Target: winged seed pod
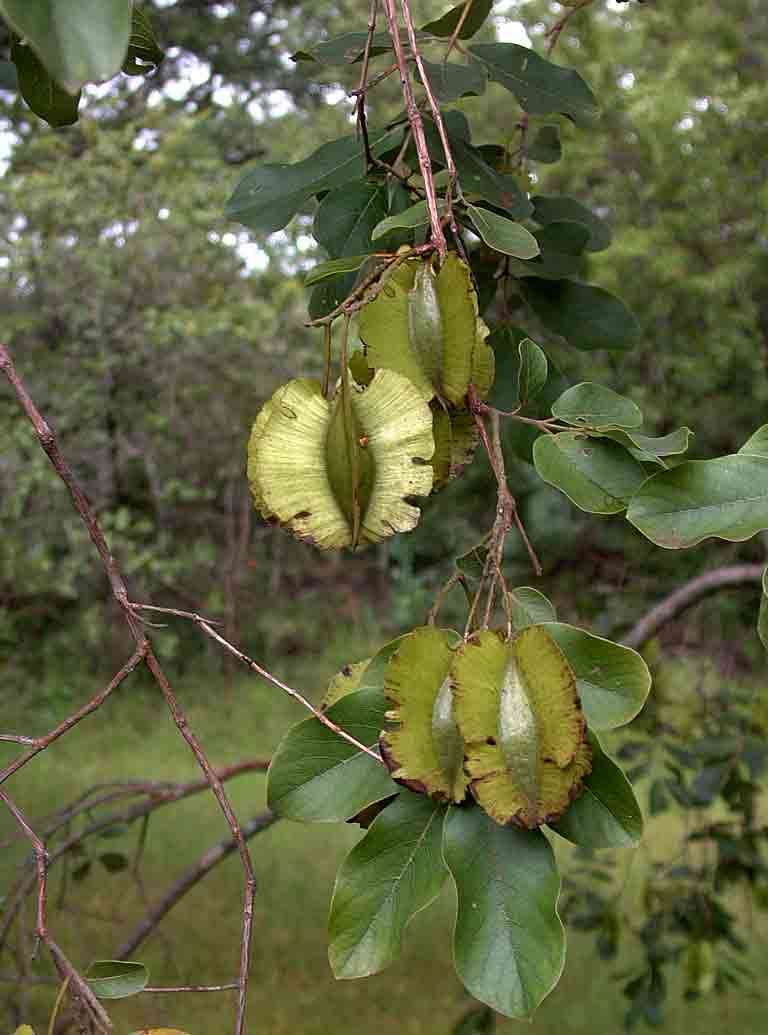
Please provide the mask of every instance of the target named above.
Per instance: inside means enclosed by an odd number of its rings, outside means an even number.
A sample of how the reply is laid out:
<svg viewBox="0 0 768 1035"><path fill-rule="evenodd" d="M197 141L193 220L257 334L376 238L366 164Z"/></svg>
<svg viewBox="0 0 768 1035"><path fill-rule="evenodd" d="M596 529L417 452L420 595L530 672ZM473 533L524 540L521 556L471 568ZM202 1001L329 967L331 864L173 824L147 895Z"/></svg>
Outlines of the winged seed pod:
<svg viewBox="0 0 768 1035"><path fill-rule="evenodd" d="M591 770L591 753L573 671L555 641L539 626L529 626L509 643L500 633L483 630L457 650L452 668L455 719L465 742L465 769L471 781L470 790L480 805L496 822L531 829L559 818L581 790L583 779Z"/></svg>
<svg viewBox="0 0 768 1035"><path fill-rule="evenodd" d="M453 693L449 675L459 634L425 625L403 638L402 644L387 665L384 688L388 700L393 707L386 715L391 726L380 735L381 753L394 779L415 791L425 793L438 800L460 802L465 798L468 780L463 768L464 746L453 715Z"/></svg>
<svg viewBox="0 0 768 1035"><path fill-rule="evenodd" d="M421 511L409 501L411 497L429 495L434 478L430 462L434 450L431 411L415 387L404 377L390 370L379 370L365 389L351 382L347 394L341 385L331 402L324 397L317 381L297 378L280 387L262 409L254 424L248 448L248 476L255 505L266 519L278 522L298 538L307 540L324 549L378 542L393 534L414 528Z"/></svg>
<svg viewBox="0 0 768 1035"><path fill-rule="evenodd" d="M489 331L478 314L478 303L469 268L455 253L449 253L439 271L435 272L431 261L407 260L392 270L378 295L361 310L359 321L359 334L366 347L366 358L370 367L396 371L409 379L427 402L436 397L449 407L464 407L470 383L474 384L479 396L484 397L490 389L494 375L494 353L485 341Z"/></svg>
<svg viewBox="0 0 768 1035"><path fill-rule="evenodd" d="M431 462L434 474L433 492L439 491L451 480L461 474L465 466L471 462L479 439L479 434L473 415L468 412L443 409L439 402L434 399L430 405L433 413L433 433L435 444L435 449Z"/></svg>

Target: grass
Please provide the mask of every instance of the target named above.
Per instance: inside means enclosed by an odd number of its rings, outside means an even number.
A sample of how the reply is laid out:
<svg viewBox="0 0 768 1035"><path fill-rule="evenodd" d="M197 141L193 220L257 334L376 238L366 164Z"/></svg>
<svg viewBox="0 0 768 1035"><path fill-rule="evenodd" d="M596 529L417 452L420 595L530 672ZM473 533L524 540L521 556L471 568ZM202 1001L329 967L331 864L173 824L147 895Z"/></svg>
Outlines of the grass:
<svg viewBox="0 0 768 1035"><path fill-rule="evenodd" d="M453 893L449 888L409 929L402 959L385 973L359 982L334 982L326 959L325 924L335 869L360 832L346 825L302 826L285 822L251 841L258 882L248 1016L248 1035L354 1035L363 1030L380 1035L447 1035L469 1003L450 966L450 939ZM109 779L145 778L178 780L197 776L195 764L161 704L135 681L125 684L105 707L32 763L13 782L14 796L31 817L60 807L90 785ZM242 881L237 858L231 858L191 892L170 914L159 932L134 955L149 966L153 984L229 981L236 975ZM270 754L288 723L303 716L292 702L255 680L237 680L228 699L220 691L221 679L183 681L176 687L214 763ZM597 960L590 938L571 933L565 977L526 1030L536 1035L609 1035L621 1032L624 1003L614 973L628 962L615 965ZM110 955L143 910L139 895L126 873L109 874L98 863L51 918L64 949L79 966ZM152 901L203 851L226 833L225 823L207 794L164 809L151 820L143 875ZM175 1026L196 1035L217 1035L231 1030L232 992L206 995L145 995L110 1004L118 1035L146 1026ZM663 1031L669 1035L686 1035L693 1027L705 1035L721 1029L760 1031L762 1007L741 993L688 1004L674 994ZM332 642L318 659L297 661L287 675L303 688L321 687L343 660L367 653L365 637L352 648ZM264 776L238 778L228 786L240 815L247 817L264 806ZM649 824L645 850L659 855L680 831L669 815ZM53 996L49 989L37 989L30 998L28 1021L44 1032ZM104 840L96 852L130 848L138 834L134 828L119 839ZM9 851L0 861L0 878L4 885L21 853ZM627 894L634 897L644 866L642 854L632 868ZM768 961L765 949L759 944L753 954L758 974ZM4 724L22 726L12 704L6 703ZM511 1033L519 1024L500 1020L498 1032ZM0 761L14 755L10 745L0 745ZM8 819L1 817L0 839L6 834ZM74 688L76 698L88 691Z"/></svg>

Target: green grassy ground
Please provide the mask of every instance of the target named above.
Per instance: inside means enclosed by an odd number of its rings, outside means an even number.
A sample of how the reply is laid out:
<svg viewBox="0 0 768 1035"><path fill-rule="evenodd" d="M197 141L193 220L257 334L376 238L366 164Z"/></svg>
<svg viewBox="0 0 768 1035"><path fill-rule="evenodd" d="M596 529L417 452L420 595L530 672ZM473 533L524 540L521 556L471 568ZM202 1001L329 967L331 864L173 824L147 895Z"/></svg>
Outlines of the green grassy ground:
<svg viewBox="0 0 768 1035"><path fill-rule="evenodd" d="M381 1035L447 1035L468 1002L450 967L450 931L453 896L450 889L412 925L401 961L384 974L359 982L334 982L325 955L325 919L336 865L359 835L356 827L279 824L251 842L258 882L247 1031L252 1035L352 1035L364 1030ZM103 709L30 765L13 783L14 794L30 816L38 816L65 803L86 787L109 778L185 779L197 776L195 764L160 704L135 684L126 684ZM236 858L231 858L183 900L136 956L150 967L153 984L228 981L236 974L242 878ZM189 715L215 764L270 753L289 721L302 716L293 704L254 680L237 680L227 700L214 679L209 687L189 678L178 686L179 695L189 701ZM624 1004L614 973L631 965L631 957L609 965L596 959L590 938L571 934L565 978L527 1029L537 1035L575 1035L621 1033ZM110 956L143 909L137 891L125 873L108 874L97 865L51 918L64 948L79 965ZM197 857L227 831L222 818L206 794L166 808L151 821L143 875L152 901ZM232 993L176 996L144 995L113 1004L111 1009L118 1035L146 1026L173 1025L196 1035L218 1035L231 1029ZM762 1004L739 994L672 1006L663 1030L670 1035L696 1030L707 1035L727 1025L734 1031L764 1031ZM237 779L228 786L243 818L264 806L264 777L259 775ZM317 663L296 665L290 675L303 687L320 687L342 657L333 645ZM645 851L658 854L677 832L669 818L649 825ZM53 996L48 988L36 990L29 1003L30 1022L43 1032ZM139 833L134 829L120 839L102 843L102 850L128 849ZM0 862L0 876L5 884L18 853L6 852ZM642 853L633 865L628 894L644 864ZM754 949L758 973L768 960L764 947ZM498 1031L511 1032L517 1024L503 1021ZM8 745L2 745L1 760L13 755ZM8 820L1 818L0 839L6 834ZM91 688L84 686L75 693L82 698Z"/></svg>

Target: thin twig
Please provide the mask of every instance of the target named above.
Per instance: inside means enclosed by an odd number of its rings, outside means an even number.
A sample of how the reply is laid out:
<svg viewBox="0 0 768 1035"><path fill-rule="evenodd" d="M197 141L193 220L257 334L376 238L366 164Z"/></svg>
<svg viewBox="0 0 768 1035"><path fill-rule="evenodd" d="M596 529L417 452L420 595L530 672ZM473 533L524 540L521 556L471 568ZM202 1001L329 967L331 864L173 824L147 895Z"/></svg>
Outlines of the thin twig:
<svg viewBox="0 0 768 1035"><path fill-rule="evenodd" d="M227 991L237 989L239 986L237 982L224 983L226 984L212 985L161 986L147 986L141 991L145 994L178 993L201 993Z"/></svg>
<svg viewBox="0 0 768 1035"><path fill-rule="evenodd" d="M442 261L447 253L447 246L441 222L429 153L421 113L416 103L410 78L406 56L400 36L395 0L383 0L390 35L398 66L407 116L412 129L421 173L424 183L427 204L430 220L432 242Z"/></svg>
<svg viewBox="0 0 768 1035"><path fill-rule="evenodd" d="M148 610L172 615L192 621L198 628L254 672L289 695L315 716L322 724L355 747L383 765L383 761L376 751L365 745L335 723L316 707L299 691L283 682L238 648L227 640L211 627L207 620L196 613L132 602L130 606L138 610Z"/></svg>

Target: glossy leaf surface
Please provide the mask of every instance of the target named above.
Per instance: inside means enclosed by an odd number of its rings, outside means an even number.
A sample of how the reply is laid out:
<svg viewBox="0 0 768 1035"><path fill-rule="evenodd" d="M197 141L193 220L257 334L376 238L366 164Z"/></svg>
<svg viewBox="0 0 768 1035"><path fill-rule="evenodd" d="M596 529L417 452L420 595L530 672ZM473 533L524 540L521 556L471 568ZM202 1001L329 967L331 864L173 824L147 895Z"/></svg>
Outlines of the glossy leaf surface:
<svg viewBox="0 0 768 1035"><path fill-rule="evenodd" d="M642 836L643 828L642 814L631 785L621 769L603 750L596 735L590 732L589 738L592 751L592 770L585 778L581 793L561 818L551 825L556 832L571 842L588 849L620 848L636 845Z"/></svg>
<svg viewBox="0 0 768 1035"><path fill-rule="evenodd" d="M331 903L329 923L329 958L335 978L358 978L379 972L399 957L405 928L414 914L427 906L438 895L447 874L441 853L445 806L403 789L395 800L374 820L363 839L353 848L339 869Z"/></svg>
<svg viewBox="0 0 768 1035"><path fill-rule="evenodd" d="M575 675L578 692L589 726L597 730L611 729L626 724L639 713L650 691L651 677L647 666L641 655L632 649L564 623L548 623L543 627L556 641L565 655Z"/></svg>
<svg viewBox="0 0 768 1035"><path fill-rule="evenodd" d="M112 78L120 69L127 51L131 29L132 0L60 0L0 0L0 11L20 37L36 52L49 74L70 94L76 94L86 82L102 82Z"/></svg>
<svg viewBox="0 0 768 1035"><path fill-rule="evenodd" d="M591 437L577 433L563 432L556 435L542 435L534 442L533 455L535 467L542 479L567 495L577 507L589 513L612 514L622 512L647 478L647 473L640 463L624 448L611 440Z"/></svg>
<svg viewBox="0 0 768 1035"><path fill-rule="evenodd" d="M548 61L529 48L510 43L474 44L468 50L487 65L490 78L514 94L523 109L532 115L566 114L579 126L590 127L599 115L599 107L594 94L578 73Z"/></svg>
<svg viewBox="0 0 768 1035"><path fill-rule="evenodd" d="M768 528L768 456L740 453L734 455L708 460L686 462L671 470L661 472L646 481L632 501L627 514L628 520L648 539L665 549L679 549L694 546L708 538L718 538L737 542L746 540Z"/></svg>
<svg viewBox="0 0 768 1035"><path fill-rule="evenodd" d="M397 788L385 767L312 717L297 724L288 731L275 752L268 772L267 796L269 806L278 816L305 822L342 822L357 814L360 810L397 792ZM376 748L380 731L383 727L386 704L382 688L370 687L350 694L328 709L327 716L367 747Z"/></svg>
<svg viewBox="0 0 768 1035"><path fill-rule="evenodd" d="M529 1016L557 983L565 962L565 935L557 910L560 880L552 849L542 832L500 826L477 807L451 807L445 820L443 856L457 888L458 912L454 934L454 956L457 973L471 995L506 1016L518 1018Z"/></svg>

